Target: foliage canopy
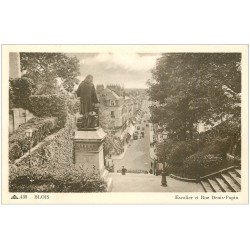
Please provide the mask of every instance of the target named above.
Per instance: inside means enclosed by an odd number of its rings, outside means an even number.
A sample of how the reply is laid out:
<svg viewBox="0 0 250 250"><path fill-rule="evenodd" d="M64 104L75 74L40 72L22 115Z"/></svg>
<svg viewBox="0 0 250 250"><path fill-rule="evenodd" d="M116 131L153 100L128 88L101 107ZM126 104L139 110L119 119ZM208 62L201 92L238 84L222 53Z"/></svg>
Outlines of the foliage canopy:
<svg viewBox="0 0 250 250"><path fill-rule="evenodd" d="M207 124L212 124L217 122L227 116L236 115L240 116L240 99L239 94L241 91L241 53L168 53L159 58L152 72L152 79L148 81L150 98L155 104L151 106L152 122L161 124L169 131L171 136L183 140L187 138L193 138L193 133L196 129L197 124L200 122Z"/></svg>
<svg viewBox="0 0 250 250"><path fill-rule="evenodd" d="M37 89L37 93L42 94L49 94L58 92L58 88L57 83L59 79L65 90L71 92L73 89L75 83L79 83L79 81L76 77L80 74L80 67L79 60L75 57L69 57L62 53L26 53L22 52L24 53L20 53L21 66L21 70L25 73L25 76L33 80L36 84Z"/></svg>

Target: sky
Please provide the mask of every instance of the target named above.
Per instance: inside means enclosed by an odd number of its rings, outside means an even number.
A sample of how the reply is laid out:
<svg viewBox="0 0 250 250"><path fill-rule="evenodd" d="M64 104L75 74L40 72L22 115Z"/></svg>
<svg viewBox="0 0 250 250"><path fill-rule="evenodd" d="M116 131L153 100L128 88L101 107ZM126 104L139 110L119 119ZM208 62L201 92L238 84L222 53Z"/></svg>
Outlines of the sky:
<svg viewBox="0 0 250 250"><path fill-rule="evenodd" d="M80 75L79 79L82 80L89 74L93 75L95 85L100 84L118 84L123 86L123 84L125 88L146 88L146 82L151 76L150 70L155 66L157 57L160 57L160 54L150 53L118 53L71 53L67 56L75 56L79 59L80 63Z"/></svg>

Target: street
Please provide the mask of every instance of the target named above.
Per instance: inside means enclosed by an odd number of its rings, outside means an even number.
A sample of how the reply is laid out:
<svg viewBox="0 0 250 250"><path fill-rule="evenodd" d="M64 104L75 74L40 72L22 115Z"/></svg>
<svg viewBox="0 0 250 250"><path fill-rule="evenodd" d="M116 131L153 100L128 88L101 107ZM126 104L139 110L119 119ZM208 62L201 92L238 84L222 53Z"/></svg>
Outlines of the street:
<svg viewBox="0 0 250 250"><path fill-rule="evenodd" d="M122 175L116 171L121 170L123 165L129 172L135 170L143 170L149 172L150 168L151 161L150 156L150 127L147 127L142 118L142 123L135 126L140 126L140 133L143 126L145 129L145 137L140 139L135 140L131 140L130 144L127 148L125 152L119 159L117 158L113 160L114 164L114 168L115 172L110 174L113 181L113 187L112 192L195 192L204 192L201 185L197 183L189 183L180 181L167 177L168 186L166 187L161 186L161 176L156 176L152 174L138 173L126 173L126 175Z"/></svg>
<svg viewBox="0 0 250 250"><path fill-rule="evenodd" d="M123 165L127 170L144 170L149 171L150 169L150 153L149 155L150 150L149 127L146 127L146 125L143 121L142 124L139 124L140 128L144 127L145 129L145 134L144 138L139 139L135 140L131 139L131 142L130 142L123 158L121 159L115 159L114 161L115 171L116 173L118 169L119 171ZM139 135L141 131L140 129L139 133Z"/></svg>

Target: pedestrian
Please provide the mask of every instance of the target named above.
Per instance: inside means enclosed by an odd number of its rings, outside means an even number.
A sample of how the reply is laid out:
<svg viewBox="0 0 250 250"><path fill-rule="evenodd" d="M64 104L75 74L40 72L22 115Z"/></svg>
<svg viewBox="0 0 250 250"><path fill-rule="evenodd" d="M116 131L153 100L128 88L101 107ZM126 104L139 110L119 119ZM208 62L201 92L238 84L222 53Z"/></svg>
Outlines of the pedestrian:
<svg viewBox="0 0 250 250"><path fill-rule="evenodd" d="M127 169L123 166L122 165L122 170L121 171L122 175L125 175L127 171Z"/></svg>

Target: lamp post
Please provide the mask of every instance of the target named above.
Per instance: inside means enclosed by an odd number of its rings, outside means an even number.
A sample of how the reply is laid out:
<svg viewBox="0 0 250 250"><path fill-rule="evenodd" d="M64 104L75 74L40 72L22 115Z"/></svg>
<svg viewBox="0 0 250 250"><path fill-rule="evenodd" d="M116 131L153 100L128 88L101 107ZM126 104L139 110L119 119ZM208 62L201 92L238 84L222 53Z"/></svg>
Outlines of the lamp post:
<svg viewBox="0 0 250 250"><path fill-rule="evenodd" d="M31 167L31 151L30 153L31 149L31 144L32 136L33 132L32 129L29 128L29 129L25 131L26 137L28 138L29 144L29 167Z"/></svg>
<svg viewBox="0 0 250 250"><path fill-rule="evenodd" d="M156 163L157 165L156 160L154 157L153 164L153 174L156 175Z"/></svg>
<svg viewBox="0 0 250 250"><path fill-rule="evenodd" d="M166 170L165 163L166 165L165 160L163 164L162 176L161 185L164 187L168 186L167 185L166 174Z"/></svg>
<svg viewBox="0 0 250 250"><path fill-rule="evenodd" d="M201 130L200 127L200 123L199 121L197 125L198 139L198 152L200 149L200 134ZM201 167L199 173L200 171L200 178L202 174L202 169Z"/></svg>
<svg viewBox="0 0 250 250"><path fill-rule="evenodd" d="M167 185L166 174L167 176L166 171L166 163L164 158L163 167L162 174L162 178L161 183L163 187L166 187ZM166 142L166 141L168 137L168 133L164 131L162 134L163 141Z"/></svg>

